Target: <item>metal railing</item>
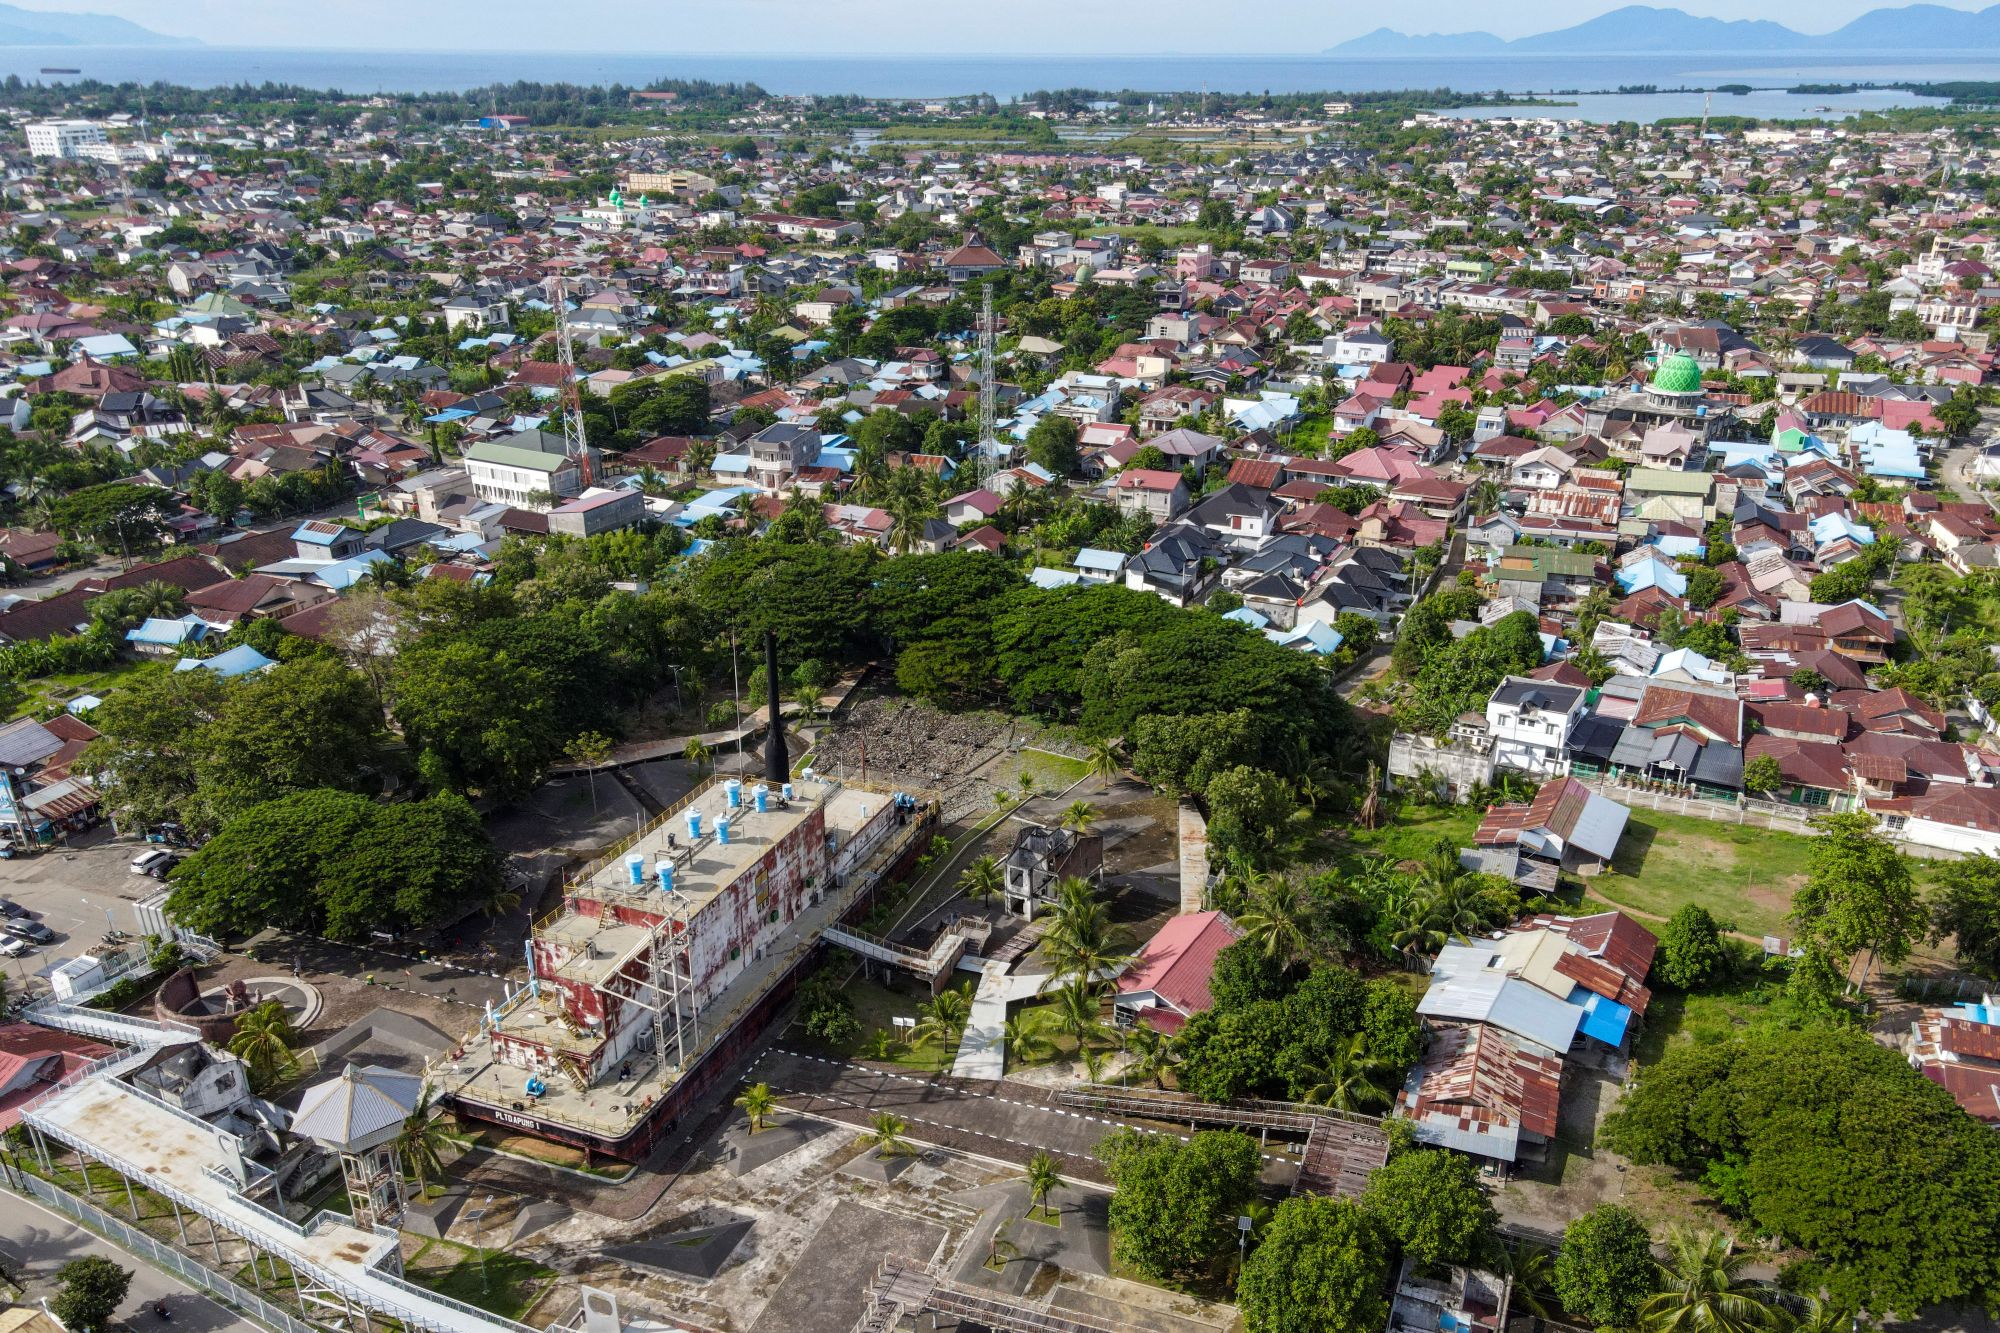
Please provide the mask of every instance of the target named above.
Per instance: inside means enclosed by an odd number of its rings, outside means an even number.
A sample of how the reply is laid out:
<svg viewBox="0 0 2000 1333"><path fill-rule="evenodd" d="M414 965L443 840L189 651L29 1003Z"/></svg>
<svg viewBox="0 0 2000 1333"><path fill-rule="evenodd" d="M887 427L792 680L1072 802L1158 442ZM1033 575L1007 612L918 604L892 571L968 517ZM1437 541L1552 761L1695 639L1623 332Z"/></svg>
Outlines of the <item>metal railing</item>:
<svg viewBox="0 0 2000 1333"><path fill-rule="evenodd" d="M289 1311L168 1244L44 1179L22 1172L17 1191L52 1208L115 1245L158 1266L278 1333L323 1333Z"/></svg>

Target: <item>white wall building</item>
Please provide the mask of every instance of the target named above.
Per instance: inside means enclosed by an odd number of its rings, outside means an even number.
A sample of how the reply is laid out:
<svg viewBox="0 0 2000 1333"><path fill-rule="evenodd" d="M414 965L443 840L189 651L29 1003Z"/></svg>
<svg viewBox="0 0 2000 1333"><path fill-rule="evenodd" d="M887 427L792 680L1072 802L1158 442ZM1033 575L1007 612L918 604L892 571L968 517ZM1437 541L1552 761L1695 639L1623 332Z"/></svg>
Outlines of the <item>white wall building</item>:
<svg viewBox="0 0 2000 1333"><path fill-rule="evenodd" d="M83 149L106 142L103 129L95 123L85 120L53 120L29 123L26 127L27 144L31 157L69 159L86 156Z"/></svg>
<svg viewBox="0 0 2000 1333"><path fill-rule="evenodd" d="M1500 684L1486 705L1486 717L1494 745L1495 768L1516 770L1537 778L1556 777L1567 772L1566 743L1574 726L1585 710L1587 693L1583 688L1520 677L1509 677Z"/></svg>

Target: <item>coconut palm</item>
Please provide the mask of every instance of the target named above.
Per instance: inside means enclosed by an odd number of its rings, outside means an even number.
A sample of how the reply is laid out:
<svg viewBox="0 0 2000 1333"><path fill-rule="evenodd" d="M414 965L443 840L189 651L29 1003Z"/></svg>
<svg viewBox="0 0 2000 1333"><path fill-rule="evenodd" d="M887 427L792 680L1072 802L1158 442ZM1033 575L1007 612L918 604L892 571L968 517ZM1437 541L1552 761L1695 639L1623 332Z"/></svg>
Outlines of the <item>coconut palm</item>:
<svg viewBox="0 0 2000 1333"><path fill-rule="evenodd" d="M1235 920L1247 938L1268 957L1288 964L1314 951L1311 902L1298 885L1287 880L1279 879L1262 885L1250 895Z"/></svg>
<svg viewBox="0 0 2000 1333"><path fill-rule="evenodd" d="M1178 1052L1173 1042L1158 1030L1144 1023L1137 1023L1124 1033L1125 1049L1131 1058L1124 1073L1126 1082L1135 1079L1150 1080L1158 1087L1165 1087L1164 1074L1178 1062Z"/></svg>
<svg viewBox="0 0 2000 1333"><path fill-rule="evenodd" d="M1805 1297L1804 1308L1784 1325L1784 1333L1859 1333L1868 1326L1851 1310L1817 1296Z"/></svg>
<svg viewBox="0 0 2000 1333"><path fill-rule="evenodd" d="M1013 1065L1032 1064L1048 1057L1054 1046L1040 1024L1027 1011L1007 1018L1003 1031L1003 1048L1008 1062Z"/></svg>
<svg viewBox="0 0 2000 1333"><path fill-rule="evenodd" d="M1076 1040L1080 1051L1091 1046L1106 1031L1102 1019L1102 994L1097 985L1084 976L1071 979L1054 993L1051 1011L1058 1031Z"/></svg>
<svg viewBox="0 0 2000 1333"><path fill-rule="evenodd" d="M772 1116L777 1104L777 1098L767 1083L759 1082L748 1087L734 1101L734 1105L746 1114L752 1135L761 1130Z"/></svg>
<svg viewBox="0 0 2000 1333"><path fill-rule="evenodd" d="M1740 1276L1752 1256L1735 1252L1732 1239L1720 1232L1676 1226L1670 1229L1665 1242L1669 1258L1658 1266L1660 1289L1640 1303L1636 1327L1643 1333L1757 1333L1778 1327L1779 1315L1765 1290Z"/></svg>
<svg viewBox="0 0 2000 1333"><path fill-rule="evenodd" d="M268 1001L237 1016L228 1049L245 1061L253 1078L262 1086L295 1067L294 1045L298 1034L282 1004L276 1001Z"/></svg>
<svg viewBox="0 0 2000 1333"><path fill-rule="evenodd" d="M691 737L683 749L683 758L695 771L697 778L711 757L710 748L698 737Z"/></svg>
<svg viewBox="0 0 2000 1333"><path fill-rule="evenodd" d="M1004 889L1004 873L998 861L992 855L984 855L969 863L959 875L958 888L969 901L978 902L991 900L1000 896Z"/></svg>
<svg viewBox="0 0 2000 1333"><path fill-rule="evenodd" d="M1093 893L1087 881L1067 877L1058 883L1056 903L1050 909L1051 923L1037 947L1059 977L1090 978L1117 971L1129 961L1123 950L1124 932L1111 921L1108 904Z"/></svg>
<svg viewBox="0 0 2000 1333"><path fill-rule="evenodd" d="M969 1019L971 1002L969 988L961 986L945 990L920 1008L921 1018L911 1034L914 1042L935 1041L942 1046L953 1046L958 1042Z"/></svg>
<svg viewBox="0 0 2000 1333"><path fill-rule="evenodd" d="M1492 478L1482 478L1473 484L1466 497L1468 520L1476 516L1482 516L1492 513L1498 507L1503 490Z"/></svg>
<svg viewBox="0 0 2000 1333"><path fill-rule="evenodd" d="M1108 792L1110 783L1119 774L1121 767L1121 757L1114 741L1101 739L1092 745L1088 761L1090 773L1099 778L1102 791Z"/></svg>
<svg viewBox="0 0 2000 1333"><path fill-rule="evenodd" d="M878 1112L872 1118L870 1131L863 1136L863 1142L873 1147L876 1158L888 1158L911 1154L913 1146L906 1137L908 1128L907 1122L889 1112Z"/></svg>
<svg viewBox="0 0 2000 1333"><path fill-rule="evenodd" d="M394 1148L405 1169L415 1180L420 1191L444 1174L442 1156L450 1141L446 1122L435 1113L433 1088L425 1082L415 1107L405 1119L394 1142Z"/></svg>
<svg viewBox="0 0 2000 1333"><path fill-rule="evenodd" d="M1061 816L1061 826L1079 833L1086 832L1097 821L1098 813L1086 800L1076 800L1066 807Z"/></svg>
<svg viewBox="0 0 2000 1333"><path fill-rule="evenodd" d="M1031 1195L1031 1217L1034 1211L1039 1210L1044 1214L1043 1220L1049 1220L1054 1211L1046 1206L1046 1198L1054 1189L1062 1187L1066 1183L1059 1172L1055 1158L1047 1150L1039 1150L1031 1157L1025 1167L1025 1177Z"/></svg>
<svg viewBox="0 0 2000 1333"><path fill-rule="evenodd" d="M1343 1111L1356 1112L1370 1106L1387 1104L1393 1097L1380 1083L1389 1068L1385 1063L1366 1054L1365 1034L1356 1033L1336 1044L1327 1060L1310 1071L1310 1082L1301 1100L1311 1104L1324 1105Z"/></svg>

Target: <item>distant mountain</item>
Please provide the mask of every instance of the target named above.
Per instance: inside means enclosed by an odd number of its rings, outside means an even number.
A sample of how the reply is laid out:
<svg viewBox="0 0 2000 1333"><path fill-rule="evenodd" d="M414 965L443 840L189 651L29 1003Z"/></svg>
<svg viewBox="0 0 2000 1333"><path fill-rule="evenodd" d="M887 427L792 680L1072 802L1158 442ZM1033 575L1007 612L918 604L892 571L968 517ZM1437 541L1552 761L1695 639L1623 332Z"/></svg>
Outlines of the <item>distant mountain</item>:
<svg viewBox="0 0 2000 1333"><path fill-rule="evenodd" d="M1331 50L1341 54L1397 55L1411 53L1406 49L1413 44L1421 44L1422 53L1471 54L1505 49L1510 43L1490 33L1427 34L1411 36L1384 27L1343 43Z"/></svg>
<svg viewBox="0 0 2000 1333"><path fill-rule="evenodd" d="M161 34L119 17L93 13L60 13L31 10L0 2L0 46L132 46L199 45L194 39Z"/></svg>
<svg viewBox="0 0 2000 1333"><path fill-rule="evenodd" d="M1631 4L1567 28L1506 41L1485 33L1409 35L1383 28L1328 49L1325 54L1349 55L1582 54L1844 50L2000 49L2000 3L1975 12L1924 3L1869 11L1838 30L1824 35L1807 35L1765 20L1721 20L1691 15L1676 9Z"/></svg>

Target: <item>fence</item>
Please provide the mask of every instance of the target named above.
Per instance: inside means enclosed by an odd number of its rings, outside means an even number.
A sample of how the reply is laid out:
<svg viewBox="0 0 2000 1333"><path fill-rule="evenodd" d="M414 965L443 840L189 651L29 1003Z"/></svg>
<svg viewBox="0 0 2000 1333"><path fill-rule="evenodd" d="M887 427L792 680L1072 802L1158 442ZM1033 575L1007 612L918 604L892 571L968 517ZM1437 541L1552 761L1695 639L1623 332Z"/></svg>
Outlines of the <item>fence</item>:
<svg viewBox="0 0 2000 1333"><path fill-rule="evenodd" d="M254 1291L245 1288L184 1253L48 1181L21 1171L9 1185L44 1203L117 1246L171 1272L206 1293L280 1333L323 1333L318 1329Z"/></svg>

